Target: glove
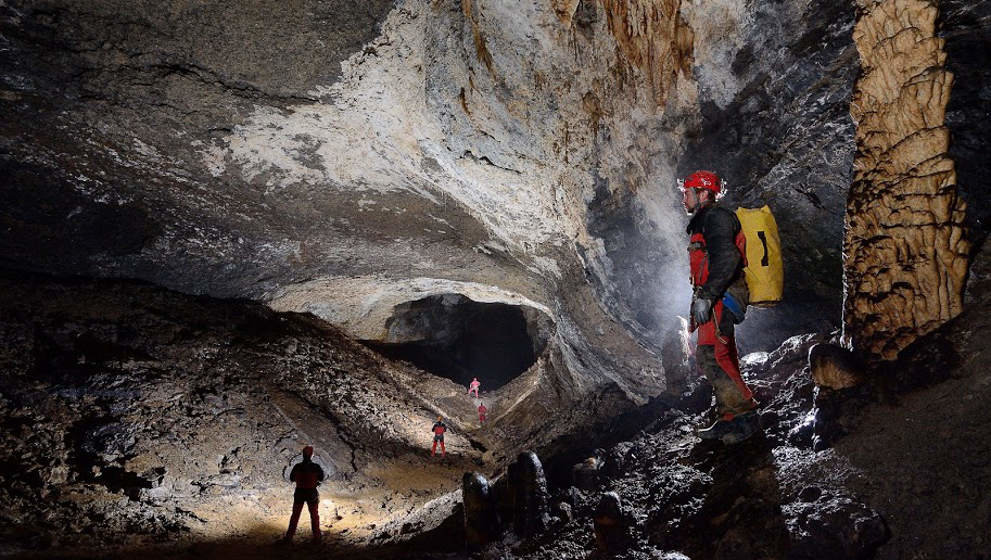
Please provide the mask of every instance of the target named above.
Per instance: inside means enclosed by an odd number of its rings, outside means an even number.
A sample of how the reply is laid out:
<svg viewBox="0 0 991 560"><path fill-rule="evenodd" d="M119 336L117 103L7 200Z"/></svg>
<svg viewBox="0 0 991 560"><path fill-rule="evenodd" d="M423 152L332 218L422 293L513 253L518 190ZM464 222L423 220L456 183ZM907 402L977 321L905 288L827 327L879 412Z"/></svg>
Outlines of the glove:
<svg viewBox="0 0 991 560"><path fill-rule="evenodd" d="M693 319L696 325L700 326L709 321L711 315L712 305L712 301L704 298L698 298L693 301L691 309Z"/></svg>

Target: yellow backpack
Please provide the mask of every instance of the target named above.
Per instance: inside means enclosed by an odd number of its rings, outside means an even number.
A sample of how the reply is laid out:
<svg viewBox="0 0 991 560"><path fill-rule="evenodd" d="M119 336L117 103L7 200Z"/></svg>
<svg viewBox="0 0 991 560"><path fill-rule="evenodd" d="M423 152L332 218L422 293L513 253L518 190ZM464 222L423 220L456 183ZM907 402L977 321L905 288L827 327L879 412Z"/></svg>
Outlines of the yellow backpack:
<svg viewBox="0 0 991 560"><path fill-rule="evenodd" d="M736 212L746 239L746 258L745 277L749 292L749 305L757 307L771 307L781 301L783 293L783 268L781 254L780 239L777 226L769 207L765 205L760 208L738 208Z"/></svg>

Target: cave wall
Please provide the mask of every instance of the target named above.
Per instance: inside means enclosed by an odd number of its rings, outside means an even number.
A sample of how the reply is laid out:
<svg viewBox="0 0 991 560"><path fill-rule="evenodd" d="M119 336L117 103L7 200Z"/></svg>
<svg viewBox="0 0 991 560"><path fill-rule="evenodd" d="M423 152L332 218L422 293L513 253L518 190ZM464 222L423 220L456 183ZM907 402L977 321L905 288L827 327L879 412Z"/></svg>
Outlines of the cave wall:
<svg viewBox="0 0 991 560"><path fill-rule="evenodd" d="M296 281L327 277L440 278L497 286L553 306L564 286L584 286L584 272L571 240L589 240L582 223L585 175L566 161L586 157L590 127L567 124L582 121L584 91L570 78L576 64L558 15L541 3L519 15L494 2L381 2L362 10L342 5L293 4L282 19L274 3L256 2L238 13L177 1L165 9L147 2L123 8L112 2L83 6L55 1L6 4L3 32L11 46L3 63L12 85L2 100L12 117L4 123L4 161L13 179L3 184L14 203L4 209L6 261L13 266L56 273L137 277L189 292L268 299ZM587 66L589 75L607 73L614 64L613 49L601 48L601 60ZM603 310L570 304L563 312L603 316ZM241 31L271 21L271 32L249 38ZM521 16L526 25L518 29L501 25L508 18ZM597 88L602 98L612 82L603 78ZM96 225L121 222L120 233ZM625 98L640 95L631 79ZM224 19L234 20L227 30L215 31Z"/></svg>
<svg viewBox="0 0 991 560"><path fill-rule="evenodd" d="M925 1L889 1L867 3L854 31L863 70L850 108L857 125L857 152L854 164L855 176L848 198L844 250L847 257L845 268L844 335L854 349L871 359L894 359L902 348L961 312L970 246L964 231L965 202L958 194L954 163L948 154L950 133L944 122L954 76L945 68L944 39L936 37L937 6Z"/></svg>
<svg viewBox="0 0 991 560"><path fill-rule="evenodd" d="M982 294L982 286L988 275L982 271L987 269L986 254L987 225L991 216L991 158L988 157L986 123L991 117L991 33L986 32L991 22L991 4L984 2L977 3L946 0L940 3L939 36L945 39L944 49L947 54L946 67L954 76L950 99L947 105L945 123L952 135L948 155L953 159L957 177L957 190L966 203L967 213L965 220L968 236L972 243L973 265L969 271L964 306L968 305Z"/></svg>
<svg viewBox="0 0 991 560"><path fill-rule="evenodd" d="M523 301L556 324L546 356L506 389L523 400L505 420L522 428L506 440L551 441L560 430L642 402L665 389L664 369L657 357L615 320L586 276L586 268L602 267L598 242L585 227L585 200L592 196L593 181L584 162L597 159L604 175L639 169L625 127L637 114L653 115L662 81L620 56L605 16L585 5L574 8L583 31L569 27L549 4L539 2L518 11L498 2L377 2L360 8L351 3L249 3L240 10L187 2L119 4L111 1L86 4L54 1L4 3L0 28L7 48L0 57L5 79L0 103L9 117L1 125L4 194L2 256L5 266L54 274L138 278L189 293L263 300L283 310L309 311L346 328L369 325L368 317L388 316L394 306L442 291L486 294L482 301L515 305ZM546 409L569 409L592 394L598 406L578 407L570 421L550 430ZM616 138L597 152L595 138ZM680 89L670 85L665 98L678 98Z"/></svg>
<svg viewBox="0 0 991 560"><path fill-rule="evenodd" d="M317 85L339 80L342 62L378 34L378 25L394 5L390 0L374 0L358 6L346 1L285 3L259 0L238 6L195 2L44 2L5 2L0 8L0 29L5 47L0 55L3 78L2 109L6 117L0 125L0 164L5 168L4 195L9 202L0 215L6 234L1 242L5 261L12 266L65 274L140 277L189 292L223 296L244 295L290 270L306 249L300 240L310 238L294 216L318 214L320 209L297 201L271 200L261 182L243 182L208 173L196 153L244 119L256 106L280 107L312 98L309 92Z"/></svg>
<svg viewBox="0 0 991 560"><path fill-rule="evenodd" d="M370 354L348 338L388 342L390 319L416 302L445 295L520 309L543 345L530 366L491 395L492 439L454 440L469 457L497 465L525 446L552 453L623 425L603 423L671 388L673 373L686 363L678 331L689 300L684 224L674 179L698 168L713 168L730 183L727 205L772 206L785 241L786 300L777 310L754 312L737 332L742 352L770 349L799 330L827 332L840 324L845 286L847 331L857 349L886 358L959 310L968 253L962 223L979 247L988 215L988 3L941 2L939 19L932 4L913 1L709 0L417 0L249 2L5 0L0 9L0 266L16 270L3 317L4 363L34 364L32 370L5 370L18 394L2 399L8 456L33 446L12 486L17 507L51 534L95 511L107 516L110 537L134 530L165 535L205 512L154 517L161 507L200 505L215 521L240 491L265 491L274 520L281 489L270 467L295 453L300 424L275 405L292 405L329 436L318 444L342 458L334 469L350 473L426 447L422 426L438 412L466 426L476 414L461 386ZM328 338L319 322L295 316L290 334L272 327L280 317L250 304L209 303L152 288L107 283L36 290L23 273L137 278L193 294L253 299L276 310L311 313L341 328ZM42 521L33 507L52 484L90 501ZM990 278L985 247L969 286L980 291ZM163 416L184 432L174 442L153 422ZM95 335L100 356L79 358ZM892 261L913 256L912 271ZM133 393L105 385L133 383Z"/></svg>
<svg viewBox="0 0 991 560"><path fill-rule="evenodd" d="M533 403L565 403L606 387L633 404L665 390L665 376L683 364L679 331L689 298L682 211L674 180L697 167L714 168L731 184L727 204L772 205L785 240L786 300L777 310L754 313L738 332L742 351L769 349L797 330L829 330L840 323L843 217L854 156L854 128L848 106L859 67L852 32L857 8L849 2L535 0L511 5L495 0L336 2L250 2L238 9L185 1L125 3L11 0L0 6L2 88L0 108L11 117L0 123L0 166L3 170L0 257L6 267L62 274L140 278L184 292L261 300L280 310L313 312L356 337L375 341L394 306L444 292L540 310L555 326L547 357L534 367L550 381Z"/></svg>

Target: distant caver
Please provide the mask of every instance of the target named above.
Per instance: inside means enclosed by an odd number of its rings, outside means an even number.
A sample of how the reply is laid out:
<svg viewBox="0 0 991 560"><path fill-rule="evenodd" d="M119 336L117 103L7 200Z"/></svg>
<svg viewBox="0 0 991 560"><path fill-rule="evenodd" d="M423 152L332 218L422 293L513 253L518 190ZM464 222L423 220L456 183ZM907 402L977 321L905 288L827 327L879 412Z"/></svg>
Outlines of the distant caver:
<svg viewBox="0 0 991 560"><path fill-rule="evenodd" d="M296 485L292 512L288 529L282 542L289 543L294 536L304 503L307 505L311 520L312 538L314 542L320 542L321 536L319 521L319 498L317 487L324 479L324 473L321 467L311 460L314 450L312 446L307 446L302 449L303 460L294 466L290 474L290 478Z"/></svg>

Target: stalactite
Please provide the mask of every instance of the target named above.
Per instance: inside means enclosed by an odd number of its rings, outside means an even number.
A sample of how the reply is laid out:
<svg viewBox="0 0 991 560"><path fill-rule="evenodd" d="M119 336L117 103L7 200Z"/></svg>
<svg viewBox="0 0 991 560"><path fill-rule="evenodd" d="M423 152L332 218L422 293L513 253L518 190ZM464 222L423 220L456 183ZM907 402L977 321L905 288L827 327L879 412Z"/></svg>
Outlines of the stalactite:
<svg viewBox="0 0 991 560"><path fill-rule="evenodd" d="M601 0L607 15L609 28L617 43L618 50L629 63L644 72L649 83L657 105L664 105L671 87L679 73L690 74L692 62L693 32L679 13L681 0Z"/></svg>

